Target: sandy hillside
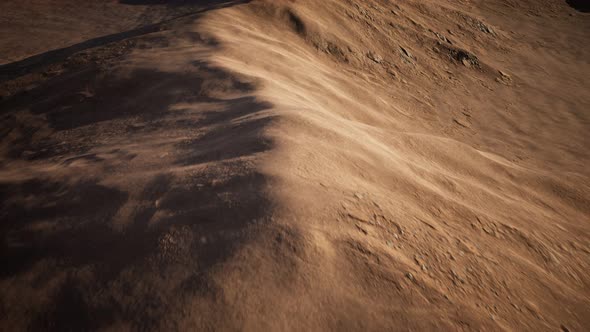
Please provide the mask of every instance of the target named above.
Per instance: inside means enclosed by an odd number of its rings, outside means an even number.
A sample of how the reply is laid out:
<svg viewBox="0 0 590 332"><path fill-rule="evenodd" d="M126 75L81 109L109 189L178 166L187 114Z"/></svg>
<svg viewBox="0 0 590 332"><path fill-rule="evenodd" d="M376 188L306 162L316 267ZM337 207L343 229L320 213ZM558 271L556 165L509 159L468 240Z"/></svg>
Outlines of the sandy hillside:
<svg viewBox="0 0 590 332"><path fill-rule="evenodd" d="M0 3L0 266L0 330L83 331L87 330L404 331L436 330L583 331L590 330L590 89L590 13L585 1L537 0L414 0L105 1L25 0Z"/></svg>

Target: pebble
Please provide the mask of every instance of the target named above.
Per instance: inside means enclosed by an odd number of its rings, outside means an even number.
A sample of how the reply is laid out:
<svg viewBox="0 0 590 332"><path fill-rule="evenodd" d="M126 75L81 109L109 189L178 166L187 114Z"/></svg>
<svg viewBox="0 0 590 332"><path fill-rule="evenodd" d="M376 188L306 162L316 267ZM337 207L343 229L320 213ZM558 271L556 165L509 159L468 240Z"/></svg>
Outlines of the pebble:
<svg viewBox="0 0 590 332"><path fill-rule="evenodd" d="M376 54L372 52L368 52L367 55L368 58L376 63L380 63L383 62L383 58L377 54Z"/></svg>
<svg viewBox="0 0 590 332"><path fill-rule="evenodd" d="M407 57L409 58L413 58L412 54L406 49L405 48L400 46L400 49L403 54Z"/></svg>
<svg viewBox="0 0 590 332"><path fill-rule="evenodd" d="M493 29L482 22L477 22L476 24L480 31L490 34L495 35L495 33Z"/></svg>
<svg viewBox="0 0 590 332"><path fill-rule="evenodd" d="M456 118L454 118L453 121L460 126L465 128L469 128L470 126L470 124L460 119Z"/></svg>

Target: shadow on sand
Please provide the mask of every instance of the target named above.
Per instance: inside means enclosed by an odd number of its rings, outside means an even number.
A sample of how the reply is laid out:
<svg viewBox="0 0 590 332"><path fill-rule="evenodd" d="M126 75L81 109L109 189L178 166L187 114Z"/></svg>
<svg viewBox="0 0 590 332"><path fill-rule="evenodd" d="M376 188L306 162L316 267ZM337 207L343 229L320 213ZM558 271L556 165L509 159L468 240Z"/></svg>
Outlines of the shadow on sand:
<svg viewBox="0 0 590 332"><path fill-rule="evenodd" d="M248 163L247 159L271 149L273 143L262 135L272 118L262 115L271 105L254 97L256 83L203 61L195 61L180 74L140 68L124 77L90 64L50 79L32 90L0 102L0 139L10 142L11 150L0 164L13 160L34 165L42 164L63 169L78 162L77 172L93 174L80 180L62 176L30 177L26 180L2 179L0 187L0 265L0 282L11 280L12 292L0 299L0 311L7 326L14 326L13 317L26 317L32 330L75 331L101 329L121 321L138 330L167 329L163 322L181 314L184 303L195 297L210 298L213 303L221 291L209 277L210 270L227 259L240 244L249 239L248 227L266 217L270 203L264 193L268 180ZM57 61L71 52L128 36L119 35L43 55L11 66L30 70L46 61ZM155 164L140 178L140 190L134 190L114 175L132 177L137 170L127 165L143 154ZM21 120L16 113L25 108L40 122ZM170 161L162 162L150 155L163 152L171 156ZM124 222L123 230L113 227L121 218ZM44 301L37 301L38 294L49 294ZM33 284L23 276L34 276ZM51 132L43 134L42 128L50 128ZM128 142L129 146L111 142ZM108 153L96 153L97 148Z"/></svg>
<svg viewBox="0 0 590 332"><path fill-rule="evenodd" d="M581 12L587 13L590 12L590 1L588 0L566 0L567 3L573 8Z"/></svg>

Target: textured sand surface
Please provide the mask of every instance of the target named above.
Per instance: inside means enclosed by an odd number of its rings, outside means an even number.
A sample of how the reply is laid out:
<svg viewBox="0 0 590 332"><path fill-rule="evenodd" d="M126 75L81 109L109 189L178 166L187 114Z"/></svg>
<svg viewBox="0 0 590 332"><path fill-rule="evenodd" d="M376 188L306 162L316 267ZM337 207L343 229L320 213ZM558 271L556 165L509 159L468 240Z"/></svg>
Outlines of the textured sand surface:
<svg viewBox="0 0 590 332"><path fill-rule="evenodd" d="M584 331L590 329L590 86L590 15L584 2L551 0L391 1L314 0L200 1L88 1L28 1L0 3L0 200L0 330L244 330L248 331L367 330L494 330Z"/></svg>

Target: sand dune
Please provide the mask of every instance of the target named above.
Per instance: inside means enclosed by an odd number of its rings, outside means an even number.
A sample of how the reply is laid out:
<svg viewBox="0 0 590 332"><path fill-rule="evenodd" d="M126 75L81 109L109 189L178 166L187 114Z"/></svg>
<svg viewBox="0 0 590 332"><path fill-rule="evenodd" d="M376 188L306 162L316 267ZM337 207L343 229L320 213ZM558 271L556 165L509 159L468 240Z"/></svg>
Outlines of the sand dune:
<svg viewBox="0 0 590 332"><path fill-rule="evenodd" d="M571 1L350 1L99 1L81 5L63 0L1 3L1 31L0 104L0 164L1 226L0 327L7 330L507 330L584 331L590 327L590 189L590 112L590 96L586 79L590 73L590 21L582 3Z"/></svg>

